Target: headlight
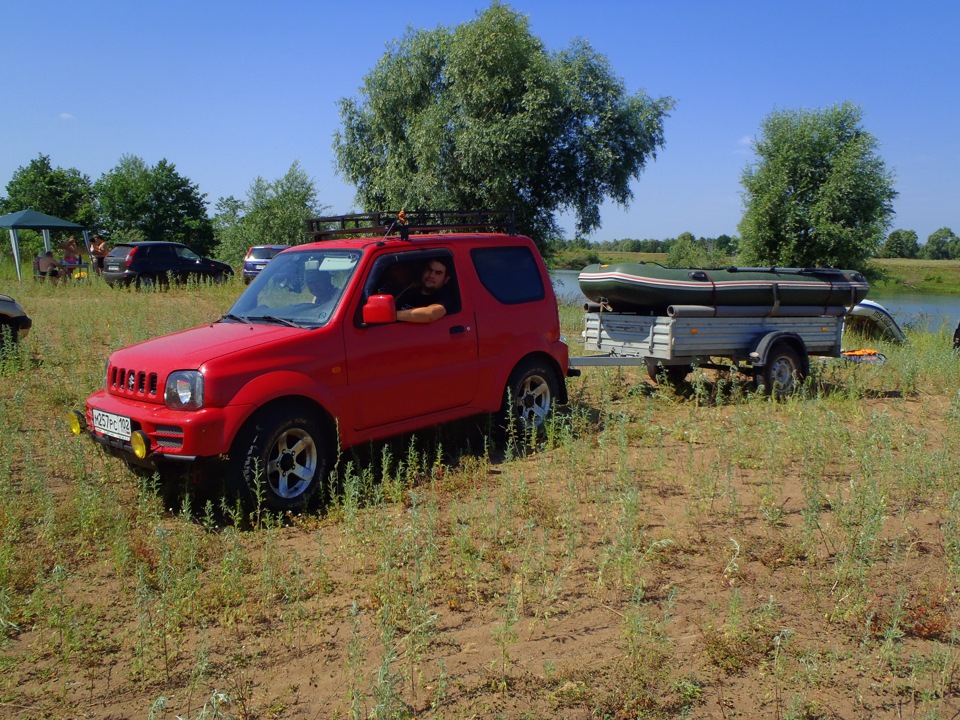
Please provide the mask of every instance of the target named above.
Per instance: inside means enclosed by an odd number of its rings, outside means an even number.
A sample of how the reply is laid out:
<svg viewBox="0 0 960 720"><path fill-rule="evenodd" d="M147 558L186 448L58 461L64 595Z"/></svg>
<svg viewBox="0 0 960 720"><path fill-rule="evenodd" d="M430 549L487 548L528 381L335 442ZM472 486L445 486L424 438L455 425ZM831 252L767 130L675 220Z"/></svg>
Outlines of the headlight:
<svg viewBox="0 0 960 720"><path fill-rule="evenodd" d="M198 371L177 371L170 374L167 378L164 397L166 406L171 409L200 409L203 405L203 375Z"/></svg>

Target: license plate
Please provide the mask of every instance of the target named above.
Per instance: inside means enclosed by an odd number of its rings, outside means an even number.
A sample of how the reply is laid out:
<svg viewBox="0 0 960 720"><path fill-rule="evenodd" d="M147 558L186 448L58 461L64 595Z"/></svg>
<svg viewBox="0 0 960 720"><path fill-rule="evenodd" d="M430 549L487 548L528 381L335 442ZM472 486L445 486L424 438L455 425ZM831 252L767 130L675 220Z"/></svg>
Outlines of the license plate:
<svg viewBox="0 0 960 720"><path fill-rule="evenodd" d="M109 263L105 265L105 269L112 271L116 271L119 270L119 264L117 263Z"/></svg>
<svg viewBox="0 0 960 720"><path fill-rule="evenodd" d="M92 414L93 416L94 427L97 432L116 438L124 440L129 440L131 436L131 419L127 417L121 416L95 409Z"/></svg>

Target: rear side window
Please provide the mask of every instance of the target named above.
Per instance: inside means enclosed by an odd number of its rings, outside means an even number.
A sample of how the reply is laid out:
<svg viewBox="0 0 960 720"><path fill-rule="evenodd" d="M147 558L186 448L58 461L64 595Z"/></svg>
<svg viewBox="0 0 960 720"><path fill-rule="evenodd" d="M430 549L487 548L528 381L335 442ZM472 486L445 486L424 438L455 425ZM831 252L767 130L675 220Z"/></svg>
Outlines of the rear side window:
<svg viewBox="0 0 960 720"><path fill-rule="evenodd" d="M177 245L175 246L167 246L170 250L171 248L178 259L190 262L194 262L200 259L200 256L192 250L184 246ZM169 253L169 249L165 254Z"/></svg>
<svg viewBox="0 0 960 720"><path fill-rule="evenodd" d="M478 248L471 251L471 255L476 271L483 286L502 304L510 305L543 300L545 296L545 289L539 267L530 248L524 246L514 247Z"/></svg>

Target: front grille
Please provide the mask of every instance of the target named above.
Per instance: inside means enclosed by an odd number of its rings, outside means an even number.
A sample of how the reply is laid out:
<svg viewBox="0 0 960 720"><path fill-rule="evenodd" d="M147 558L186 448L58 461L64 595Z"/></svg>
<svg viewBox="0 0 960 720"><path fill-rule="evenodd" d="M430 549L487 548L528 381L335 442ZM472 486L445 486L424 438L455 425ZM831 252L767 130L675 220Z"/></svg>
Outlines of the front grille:
<svg viewBox="0 0 960 720"><path fill-rule="evenodd" d="M147 371L111 366L108 371L107 381L108 389L113 393L133 397L141 397L156 398L158 389L158 375Z"/></svg>

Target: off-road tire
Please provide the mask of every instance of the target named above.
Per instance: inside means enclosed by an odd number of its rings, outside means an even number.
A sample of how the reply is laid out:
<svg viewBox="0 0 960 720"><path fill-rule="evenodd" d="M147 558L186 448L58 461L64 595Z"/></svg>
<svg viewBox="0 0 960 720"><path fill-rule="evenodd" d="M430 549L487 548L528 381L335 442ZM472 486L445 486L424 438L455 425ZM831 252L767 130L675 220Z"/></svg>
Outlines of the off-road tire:
<svg viewBox="0 0 960 720"><path fill-rule="evenodd" d="M528 359L518 364L511 374L506 385L499 415L499 425L507 430L513 429L520 433L541 432L547 420L553 411L560 395L560 381L556 372L548 363L538 359Z"/></svg>
<svg viewBox="0 0 960 720"><path fill-rule="evenodd" d="M308 509L316 499L330 468L330 451L327 437L320 423L303 407L294 406L269 410L251 419L235 439L231 453L232 474L239 479L239 491L244 500L254 505L259 503L276 513Z"/></svg>

